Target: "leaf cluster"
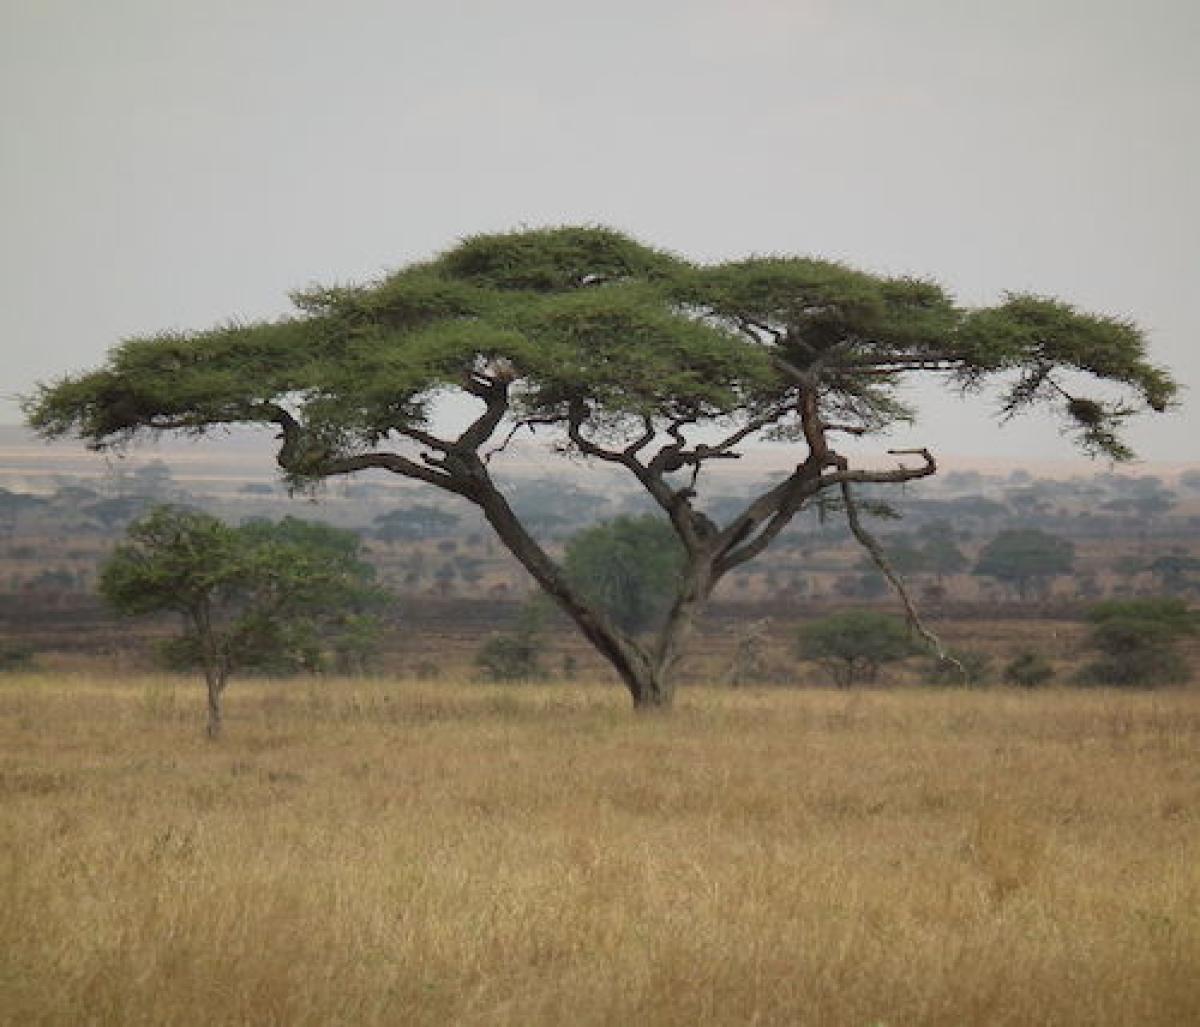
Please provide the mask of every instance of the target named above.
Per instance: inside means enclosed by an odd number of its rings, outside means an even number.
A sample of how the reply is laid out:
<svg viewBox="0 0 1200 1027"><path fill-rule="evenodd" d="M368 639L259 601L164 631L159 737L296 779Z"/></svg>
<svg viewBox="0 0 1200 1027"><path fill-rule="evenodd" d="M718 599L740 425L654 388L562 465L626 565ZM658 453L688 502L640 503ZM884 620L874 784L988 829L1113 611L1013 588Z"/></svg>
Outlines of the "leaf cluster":
<svg viewBox="0 0 1200 1027"><path fill-rule="evenodd" d="M1056 673L1054 666L1045 656L1032 651L1025 651L1020 653L1007 663L1004 669L1003 676L1005 683L1026 688L1040 687L1053 679Z"/></svg>
<svg viewBox="0 0 1200 1027"><path fill-rule="evenodd" d="M860 610L841 613L818 619L803 625L797 635L796 652L799 658L824 662L831 668L838 684L844 686L863 680L873 680L883 664L903 659L920 651L903 619L892 615Z"/></svg>
<svg viewBox="0 0 1200 1027"><path fill-rule="evenodd" d="M227 669L318 669L324 641L336 640L344 627L360 635L384 601L383 593L372 584L373 570L359 558L357 537L325 524L289 517L280 522L252 521L237 528L201 511L162 505L128 527L128 541L118 545L101 570L98 590L115 609L132 616L172 611L185 616L186 635L170 649L171 660L195 663L219 657Z"/></svg>
<svg viewBox="0 0 1200 1027"><path fill-rule="evenodd" d="M1075 551L1072 541L1035 529L1015 529L1001 532L985 545L981 551L973 571L977 575L992 577L1002 581L1019 583L1048 578L1071 572L1074 565Z"/></svg>
<svg viewBox="0 0 1200 1027"><path fill-rule="evenodd" d="M1085 314L1060 301L1015 294L991 309L963 310L933 281L882 276L813 258L767 257L699 266L603 227L569 226L471 237L445 253L366 285L313 287L292 295L297 313L284 319L126 340L112 351L104 368L43 386L24 405L31 425L48 437L76 432L98 447L123 443L142 430L206 431L219 424L264 422L289 425L290 462L297 476L318 475L331 457L352 454L398 434L428 429L433 402L449 390L480 394L481 383L509 385L513 415L562 419L573 409L611 428L752 416L787 404L804 382L819 388L826 412L873 432L908 414L895 389L906 373L938 373L968 389L992 375L1008 376L1002 411L1010 415L1037 403L1060 403L1087 449L1127 457L1118 427L1138 403L1160 411L1172 402L1176 387L1167 373L1147 362L1143 336L1121 319ZM1123 401L1075 395L1062 375L1076 373L1126 392ZM796 425L782 412L769 427L786 438Z"/></svg>
<svg viewBox="0 0 1200 1027"><path fill-rule="evenodd" d="M639 517L623 516L595 525L573 536L567 544L564 566L565 573L581 594L605 612L623 632L634 633L656 629L666 615L682 573L685 555L677 537L667 522L660 517L647 515Z"/></svg>
<svg viewBox="0 0 1200 1027"><path fill-rule="evenodd" d="M1176 647L1179 640L1200 633L1200 617L1181 599L1162 597L1158 598L1107 601L1094 605L1087 615L1092 626L1087 641L1088 647L1098 653L1098 658L1079 670L1079 679L1085 683L1129 687L1143 687L1184 682L1190 677L1190 668Z"/></svg>

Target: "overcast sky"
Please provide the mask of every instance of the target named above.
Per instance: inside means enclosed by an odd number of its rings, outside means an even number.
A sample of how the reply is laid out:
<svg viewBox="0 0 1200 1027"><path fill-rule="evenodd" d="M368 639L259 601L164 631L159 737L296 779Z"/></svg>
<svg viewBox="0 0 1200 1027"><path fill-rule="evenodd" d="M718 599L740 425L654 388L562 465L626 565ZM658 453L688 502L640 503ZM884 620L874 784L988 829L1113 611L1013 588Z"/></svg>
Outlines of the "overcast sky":
<svg viewBox="0 0 1200 1027"><path fill-rule="evenodd" d="M610 0L577 4L568 0L340 0L0 0L0 336L5 372L0 423L20 420L13 396L64 373L92 368L121 337L284 313L288 290L308 283L370 278L480 231L567 222L605 223L699 260L786 251L841 259L872 270L935 276L967 304L995 302L1007 288L1057 295L1089 309L1131 317L1148 330L1154 356L1193 387L1200 379L1200 206L1199 202L1200 3L1195 0ZM1048 420L996 429L975 406L934 398L922 423L889 441L987 457L1064 458L1072 451ZM1139 423L1130 437L1149 461L1200 460L1200 420L1192 394L1180 413Z"/></svg>

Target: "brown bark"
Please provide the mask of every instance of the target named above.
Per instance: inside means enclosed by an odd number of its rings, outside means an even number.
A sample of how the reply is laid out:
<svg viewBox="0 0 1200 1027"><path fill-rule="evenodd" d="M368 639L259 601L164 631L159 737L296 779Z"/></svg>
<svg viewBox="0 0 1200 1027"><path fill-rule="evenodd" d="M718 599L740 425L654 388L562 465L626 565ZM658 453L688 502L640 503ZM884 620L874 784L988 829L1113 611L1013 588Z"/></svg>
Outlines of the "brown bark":
<svg viewBox="0 0 1200 1027"><path fill-rule="evenodd" d="M223 722L223 714L221 701L226 682L225 677L219 670L206 670L207 698L207 708L208 716L206 728L207 737L213 741L219 740L222 734Z"/></svg>
<svg viewBox="0 0 1200 1027"><path fill-rule="evenodd" d="M521 523L502 494L495 486L481 461L472 454L462 462L472 481L468 497L477 504L501 541L544 590L574 622L586 638L612 665L629 691L636 708L669 705L669 697L649 655L635 640L618 629L605 614L584 600L555 563Z"/></svg>
<svg viewBox="0 0 1200 1027"><path fill-rule="evenodd" d="M192 618L200 643L205 675L207 694L207 715L206 734L209 739L215 741L221 737L223 726L222 698L228 679L228 660L218 644L212 622L212 615L208 602L204 599L192 610Z"/></svg>

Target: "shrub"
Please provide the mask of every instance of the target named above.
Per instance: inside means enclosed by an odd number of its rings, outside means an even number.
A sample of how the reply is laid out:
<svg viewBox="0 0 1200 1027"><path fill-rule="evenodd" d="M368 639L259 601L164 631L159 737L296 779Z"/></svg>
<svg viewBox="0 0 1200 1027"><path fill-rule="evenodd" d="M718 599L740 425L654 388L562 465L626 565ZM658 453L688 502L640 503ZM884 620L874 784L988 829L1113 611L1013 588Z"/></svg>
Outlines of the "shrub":
<svg viewBox="0 0 1200 1027"><path fill-rule="evenodd" d="M544 612L541 604L534 602L524 608L515 629L511 632L493 635L485 641L476 654L475 663L487 680L502 682L541 680L549 675L540 661L545 649L542 634Z"/></svg>
<svg viewBox="0 0 1200 1027"><path fill-rule="evenodd" d="M800 658L818 661L830 669L838 686L842 688L861 681L870 682L876 680L881 665L902 659L917 651L904 620L895 616L867 611L852 611L819 619L801 627L795 649Z"/></svg>
<svg viewBox="0 0 1200 1027"><path fill-rule="evenodd" d="M1080 683L1126 687L1152 687L1156 685L1182 683L1190 678L1189 666L1176 649L1178 639L1197 632L1197 618L1184 601L1176 598L1153 598L1110 601L1098 604L1089 611L1088 618L1093 624L1086 645L1099 653L1099 657L1081 669L1076 678Z"/></svg>
<svg viewBox="0 0 1200 1027"><path fill-rule="evenodd" d="M1039 687L1047 683L1054 677L1056 672L1051 662L1041 655L1030 651L1026 651L1021 653L1006 665L1003 673L1004 681L1009 684L1027 688Z"/></svg>
<svg viewBox="0 0 1200 1027"><path fill-rule="evenodd" d="M32 668L34 661L34 653L31 648L16 642L0 641L0 673L24 671Z"/></svg>
<svg viewBox="0 0 1200 1027"><path fill-rule="evenodd" d="M485 641L476 654L475 663L488 680L502 682L544 679L547 675L540 661L541 653L537 640L522 634L496 634Z"/></svg>

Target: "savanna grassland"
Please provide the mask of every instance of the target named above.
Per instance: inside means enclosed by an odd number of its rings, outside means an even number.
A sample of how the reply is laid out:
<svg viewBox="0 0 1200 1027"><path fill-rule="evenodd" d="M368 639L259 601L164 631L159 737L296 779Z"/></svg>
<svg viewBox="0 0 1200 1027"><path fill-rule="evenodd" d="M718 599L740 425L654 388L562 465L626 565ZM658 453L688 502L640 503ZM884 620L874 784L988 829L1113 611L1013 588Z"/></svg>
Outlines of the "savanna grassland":
<svg viewBox="0 0 1200 1027"><path fill-rule="evenodd" d="M504 687L438 682L233 682L224 741L202 739L200 686L188 679L13 675L0 680L0 1020L7 1024L888 1024L1180 1024L1200 1022L1200 693L1187 692L893 690L864 692L687 689L671 716L633 717L618 689L584 685Z"/></svg>

